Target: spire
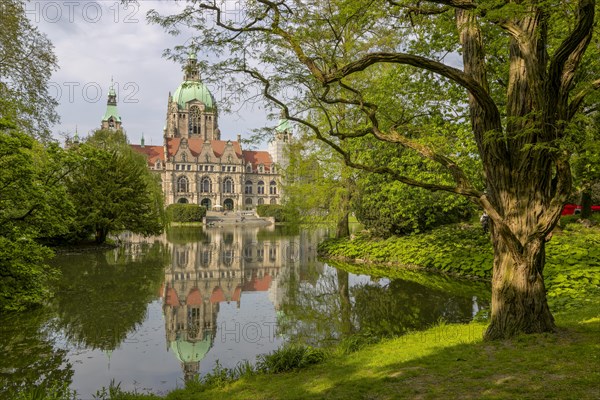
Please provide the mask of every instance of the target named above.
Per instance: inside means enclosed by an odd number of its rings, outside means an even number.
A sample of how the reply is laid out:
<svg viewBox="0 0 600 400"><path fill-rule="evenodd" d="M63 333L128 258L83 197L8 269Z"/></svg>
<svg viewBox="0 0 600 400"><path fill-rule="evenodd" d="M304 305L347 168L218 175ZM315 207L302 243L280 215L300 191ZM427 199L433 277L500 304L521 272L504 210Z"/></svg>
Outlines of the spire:
<svg viewBox="0 0 600 400"><path fill-rule="evenodd" d="M143 132L142 131L141 142L141 146L143 149L145 145L145 141Z"/></svg>
<svg viewBox="0 0 600 400"><path fill-rule="evenodd" d="M74 144L78 144L79 142L78 128L76 124L76 128L74 136L73 141Z"/></svg>
<svg viewBox="0 0 600 400"><path fill-rule="evenodd" d="M199 82L200 80L199 67L197 63L197 56L191 49L188 55L187 63L184 68L184 81L195 81Z"/></svg>
<svg viewBox="0 0 600 400"><path fill-rule="evenodd" d="M114 89L114 80L112 76L111 78L111 85L109 89L109 93L108 98L107 105L111 105L116 106L117 104L117 98L116 93Z"/></svg>
<svg viewBox="0 0 600 400"><path fill-rule="evenodd" d="M117 97L116 92L114 88L114 80L111 76L111 85L109 89L108 96L106 111L102 120L101 129L119 130L121 129L121 118L118 112L117 105Z"/></svg>

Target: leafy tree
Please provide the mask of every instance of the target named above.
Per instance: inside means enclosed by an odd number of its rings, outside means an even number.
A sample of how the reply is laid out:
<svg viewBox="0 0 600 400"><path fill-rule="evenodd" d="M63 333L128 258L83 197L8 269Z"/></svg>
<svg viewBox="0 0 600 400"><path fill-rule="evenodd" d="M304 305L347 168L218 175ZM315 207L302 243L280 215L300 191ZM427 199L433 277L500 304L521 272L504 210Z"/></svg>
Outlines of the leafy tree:
<svg viewBox="0 0 600 400"><path fill-rule="evenodd" d="M344 157L346 165L376 173L383 173L402 183L466 196L486 211L491 219L491 233L494 250L493 303L487 339L500 339L516 334L555 331L554 319L547 304L543 275L546 238L558 221L564 203L571 190L568 141L571 123L600 85L597 47L590 45L595 26L596 0L561 1L425 0L329 0L309 2L256 0L245 2L235 19L212 0L190 2L180 14L163 17L152 11L148 17L176 34L186 24L200 31L193 44L225 58L206 67L206 81L226 79L225 87L235 93L251 95L257 88L264 97L284 111L286 118L309 127L315 135ZM363 161L361 152L349 151L339 143L367 136L418 154L426 165L438 165L439 174L415 177L392 165ZM473 181L453 152L448 152L442 142L456 140L455 130L467 119L472 127L470 140L477 150L471 156L480 159L484 188ZM403 90L387 95L372 91L372 83L383 79L393 80L395 76L403 80ZM310 121L315 112L328 122L326 130ZM386 107L390 100L406 106L393 111ZM351 111L354 118L343 119Z"/></svg>
<svg viewBox="0 0 600 400"><path fill-rule="evenodd" d="M355 193L354 184L356 172L345 166L340 156L327 150L322 143L304 132L301 137L289 144L287 152L289 163L284 173L284 205L287 221L303 223L334 221L336 225L336 237L349 237L349 215L352 209L352 197Z"/></svg>
<svg viewBox="0 0 600 400"><path fill-rule="evenodd" d="M13 119L21 130L39 139L46 140L50 138L50 126L58 121L58 116L55 111L56 100L50 96L48 82L52 74L57 68L57 60L53 52L52 44L45 35L32 25L25 13L25 0L5 0L0 3L0 24L2 28L0 32L0 118L4 117Z"/></svg>
<svg viewBox="0 0 600 400"><path fill-rule="evenodd" d="M109 233L127 230L146 235L161 233L165 221L163 208L162 193L156 177L148 170L145 158L130 149L123 134L118 131L113 133L99 130L83 144L75 149L82 159L80 167L71 174L69 189L76 210L74 230L81 239L94 234L96 243L104 243Z"/></svg>
<svg viewBox="0 0 600 400"><path fill-rule="evenodd" d="M46 260L53 252L38 243L40 239L67 232L72 207L66 193L64 179L67 172L66 154L57 146L53 144L43 147L33 139L17 130L15 125L4 119L0 132L0 277L0 311L17 311L44 303L50 294L49 283L56 275L56 271L45 264Z"/></svg>

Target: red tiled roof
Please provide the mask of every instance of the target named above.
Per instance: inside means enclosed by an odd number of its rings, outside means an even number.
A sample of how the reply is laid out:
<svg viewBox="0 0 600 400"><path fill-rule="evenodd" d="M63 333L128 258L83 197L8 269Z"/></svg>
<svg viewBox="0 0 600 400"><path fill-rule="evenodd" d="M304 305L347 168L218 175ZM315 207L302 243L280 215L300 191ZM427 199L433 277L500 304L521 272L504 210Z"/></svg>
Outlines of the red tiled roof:
<svg viewBox="0 0 600 400"><path fill-rule="evenodd" d="M211 303L216 303L225 301L225 295L223 291L220 287L216 287L211 295L210 300Z"/></svg>
<svg viewBox="0 0 600 400"><path fill-rule="evenodd" d="M241 296L242 288L239 284L235 289L232 297L232 301L240 301Z"/></svg>
<svg viewBox="0 0 600 400"><path fill-rule="evenodd" d="M247 150L243 152L244 159L247 163L251 163L254 171L256 171L259 164L263 164L265 167L265 171L271 171L272 160L271 155L266 151L251 151Z"/></svg>
<svg viewBox="0 0 600 400"><path fill-rule="evenodd" d="M263 278L259 279L253 277L251 281L245 283L243 287L243 291L267 291L270 287L272 280L271 275L265 274Z"/></svg>
<svg viewBox="0 0 600 400"><path fill-rule="evenodd" d="M130 145L133 150L141 154L144 154L147 158L149 165L154 165L158 159L159 160L164 161L164 157L163 146L148 146L134 145Z"/></svg>
<svg viewBox="0 0 600 400"><path fill-rule="evenodd" d="M203 303L201 294L198 288L193 288L189 293L186 300L186 304L190 306L202 305Z"/></svg>
<svg viewBox="0 0 600 400"><path fill-rule="evenodd" d="M193 156L197 156L201 153L204 141L202 138L187 138L188 146ZM228 141L212 140L210 142L212 150L216 157L221 157L225 150ZM181 143L181 138L167 138L167 150L170 157L176 155ZM242 158L242 152L240 143L236 141L231 142L234 151L238 158Z"/></svg>
<svg viewBox="0 0 600 400"><path fill-rule="evenodd" d="M180 305L177 293L173 287L169 287L167 290L166 299L166 304L170 306L178 306Z"/></svg>

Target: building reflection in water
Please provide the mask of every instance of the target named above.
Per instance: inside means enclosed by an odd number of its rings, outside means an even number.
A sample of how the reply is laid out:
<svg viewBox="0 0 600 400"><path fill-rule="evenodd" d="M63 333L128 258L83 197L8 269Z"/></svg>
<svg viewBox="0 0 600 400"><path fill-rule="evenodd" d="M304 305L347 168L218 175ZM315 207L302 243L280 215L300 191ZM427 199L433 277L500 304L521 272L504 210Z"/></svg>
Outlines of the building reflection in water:
<svg viewBox="0 0 600 400"><path fill-rule="evenodd" d="M217 320L220 304L235 302L239 309L243 292L268 292L268 296L277 311L283 298L282 287L277 278L286 275L304 261L314 261L316 254L310 237L305 235L288 238L277 235L270 239L266 228L209 228L203 231L196 230L202 237L195 236L178 240L168 240L172 261L165 271L165 281L162 291L167 346L182 364L185 381L189 380L199 373L200 362L212 347L217 331Z"/></svg>

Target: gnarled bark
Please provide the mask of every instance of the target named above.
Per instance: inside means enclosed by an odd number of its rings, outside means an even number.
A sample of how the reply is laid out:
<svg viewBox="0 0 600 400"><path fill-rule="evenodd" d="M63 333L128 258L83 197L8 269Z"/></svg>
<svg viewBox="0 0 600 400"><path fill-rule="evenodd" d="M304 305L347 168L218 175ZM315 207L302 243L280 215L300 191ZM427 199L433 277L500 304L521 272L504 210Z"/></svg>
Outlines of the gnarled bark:
<svg viewBox="0 0 600 400"><path fill-rule="evenodd" d="M506 248L505 240L500 233L492 229L494 256L492 291L492 308L490 324L485 334L486 339L490 340L507 338L519 333L530 333L553 332L555 328L554 319L548 307L543 276L543 270L545 262L545 238L539 238L525 246L522 257L515 258Z"/></svg>

